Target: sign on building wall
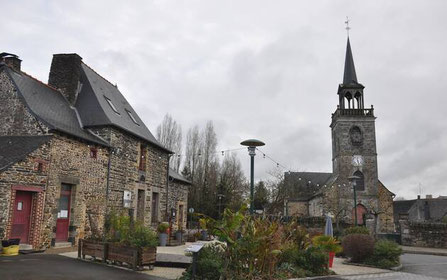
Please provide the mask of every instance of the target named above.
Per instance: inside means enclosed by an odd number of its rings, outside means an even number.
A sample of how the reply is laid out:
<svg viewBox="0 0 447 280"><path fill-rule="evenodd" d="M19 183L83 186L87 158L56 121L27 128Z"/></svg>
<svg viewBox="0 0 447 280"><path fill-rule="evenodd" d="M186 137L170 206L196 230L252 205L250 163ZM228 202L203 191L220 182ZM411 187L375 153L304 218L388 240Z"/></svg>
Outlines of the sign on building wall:
<svg viewBox="0 0 447 280"><path fill-rule="evenodd" d="M132 202L132 198L131 193L130 191L124 191L123 198L123 207L126 208L131 208L132 203L130 202Z"/></svg>

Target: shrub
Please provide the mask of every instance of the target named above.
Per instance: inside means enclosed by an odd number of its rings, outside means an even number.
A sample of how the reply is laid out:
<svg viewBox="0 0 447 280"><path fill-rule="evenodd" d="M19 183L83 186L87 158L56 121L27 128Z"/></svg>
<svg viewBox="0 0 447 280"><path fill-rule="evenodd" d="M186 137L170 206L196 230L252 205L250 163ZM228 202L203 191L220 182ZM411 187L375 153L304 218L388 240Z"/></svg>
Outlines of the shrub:
<svg viewBox="0 0 447 280"><path fill-rule="evenodd" d="M108 215L106 226L107 236L107 240L110 242L116 242L136 247L155 247L158 243L158 239L156 233L152 230L146 227L145 227L143 223L139 222L132 223L131 218L127 215L119 215L113 212Z"/></svg>
<svg viewBox="0 0 447 280"><path fill-rule="evenodd" d="M129 237L129 242L131 246L138 247L156 247L158 244L158 238L155 232L152 230L146 227L142 224L141 223L137 223L133 227Z"/></svg>
<svg viewBox="0 0 447 280"><path fill-rule="evenodd" d="M167 232L169 228L169 224L165 222L163 222L159 224L157 228L157 231L160 233L167 233Z"/></svg>
<svg viewBox="0 0 447 280"><path fill-rule="evenodd" d="M333 237L325 235L318 235L320 236L315 236L312 240L313 245L316 246L329 253L330 252L338 253L342 251L342 247L340 246L340 242L338 241Z"/></svg>
<svg viewBox="0 0 447 280"><path fill-rule="evenodd" d="M350 257L352 262L362 262L368 257L372 255L374 251L374 240L371 236L364 234L351 234L344 237L342 244L343 250L346 256Z"/></svg>
<svg viewBox="0 0 447 280"><path fill-rule="evenodd" d="M390 268L398 265L400 262L399 258L402 253L402 250L398 244L392 241L384 239L380 239L382 240L377 241L374 247L374 252L372 256L368 258L367 263L382 268Z"/></svg>
<svg viewBox="0 0 447 280"><path fill-rule="evenodd" d="M206 244L199 252L197 262L197 268L196 275L201 279L218 280L223 272L224 266L224 254L226 247L225 243L215 241ZM182 277L179 278L182 280L187 280L192 279L192 267L189 267L187 271L183 273Z"/></svg>
<svg viewBox="0 0 447 280"><path fill-rule="evenodd" d="M356 226L354 227L350 227L345 229L344 231L344 235L357 234L364 234L369 235L370 233L369 229L367 227L361 226Z"/></svg>
<svg viewBox="0 0 447 280"><path fill-rule="evenodd" d="M297 248L291 248L287 249L282 253L280 263L288 263L294 266L298 270L304 270L307 277L308 276L324 275L328 274L327 264L328 262L328 254L320 248L316 247L310 247L305 250L300 250Z"/></svg>
<svg viewBox="0 0 447 280"><path fill-rule="evenodd" d="M310 243L310 238L308 232L296 222L292 222L288 224L286 224L284 230L284 235L285 233L284 239L288 240L293 243L293 245L297 247L298 249L303 250L309 247Z"/></svg>

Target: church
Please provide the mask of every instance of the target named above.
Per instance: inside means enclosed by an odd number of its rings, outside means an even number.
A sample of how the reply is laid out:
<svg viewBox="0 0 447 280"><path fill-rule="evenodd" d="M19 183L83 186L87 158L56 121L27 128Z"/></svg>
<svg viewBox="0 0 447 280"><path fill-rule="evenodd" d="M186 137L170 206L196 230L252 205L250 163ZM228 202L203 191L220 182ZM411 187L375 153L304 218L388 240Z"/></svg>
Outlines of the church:
<svg viewBox="0 0 447 280"><path fill-rule="evenodd" d="M393 215L393 199L395 195L379 180L378 172L374 107L365 108L364 86L358 82L350 42L348 36L345 61L343 81L338 87L338 105L331 118L332 152L332 173L314 172L286 172L284 178L285 185L289 194L285 202L285 215L311 217L331 215L337 224L366 225L374 232L394 232Z"/></svg>

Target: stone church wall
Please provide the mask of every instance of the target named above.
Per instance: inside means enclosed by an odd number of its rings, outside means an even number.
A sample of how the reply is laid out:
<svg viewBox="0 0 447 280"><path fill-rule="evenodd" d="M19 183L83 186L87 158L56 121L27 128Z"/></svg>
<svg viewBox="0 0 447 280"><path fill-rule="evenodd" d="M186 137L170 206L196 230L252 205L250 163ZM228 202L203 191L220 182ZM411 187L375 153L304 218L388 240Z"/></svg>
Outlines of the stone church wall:
<svg viewBox="0 0 447 280"><path fill-rule="evenodd" d="M309 215L308 204L310 204L306 201L289 201L287 205L288 209L288 212L289 216L293 216L304 217Z"/></svg>

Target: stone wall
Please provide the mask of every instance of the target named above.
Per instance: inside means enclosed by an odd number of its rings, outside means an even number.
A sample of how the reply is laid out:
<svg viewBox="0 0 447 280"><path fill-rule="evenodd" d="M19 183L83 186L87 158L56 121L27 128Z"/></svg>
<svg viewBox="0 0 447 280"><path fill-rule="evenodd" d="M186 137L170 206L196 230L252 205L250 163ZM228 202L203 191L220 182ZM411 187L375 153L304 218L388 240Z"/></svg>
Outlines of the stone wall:
<svg viewBox="0 0 447 280"><path fill-rule="evenodd" d="M379 210L381 213L379 216L378 231L382 233L390 233L395 231L393 219L394 212L393 211L393 196L391 192L379 181L378 196L379 206Z"/></svg>
<svg viewBox="0 0 447 280"><path fill-rule="evenodd" d="M423 247L442 248L447 248L447 223L436 223L416 222L400 221L402 245L411 246Z"/></svg>
<svg viewBox="0 0 447 280"><path fill-rule="evenodd" d="M377 159L376 145L375 124L374 117L356 116L339 116L334 118L331 125L332 131L333 169L333 173L337 175L337 180L334 185L346 186L350 187L350 183L348 177L358 170L362 172L364 176L365 190L356 192L359 199L367 200L377 196L378 182ZM359 127L362 133L362 140L361 144L354 145L351 140L350 131L354 126ZM362 166L352 166L352 155L360 155L364 158Z"/></svg>
<svg viewBox="0 0 447 280"><path fill-rule="evenodd" d="M188 194L190 185L180 181L175 180L169 182L169 192L168 196L169 206L168 204L169 209L176 209L176 216L172 224L173 229L176 230L180 228L186 229L187 225L187 221L188 205L187 203L188 199ZM184 209L181 211L179 210Z"/></svg>
<svg viewBox="0 0 447 280"><path fill-rule="evenodd" d="M122 211L124 203L123 198L124 191L130 191L132 195L132 205L129 213L135 217L139 217L138 209L144 209L144 216L142 219L146 225L155 224L166 219L166 197L167 153L155 146L142 141L138 138L112 127L93 128L95 133L107 141L114 147L114 151L111 156L110 184L109 199L109 211ZM152 221L151 207L152 193L159 193L159 199L158 212L156 216L157 221ZM138 198L138 190L144 191L144 205L139 205ZM146 151L145 156L140 159L140 149L142 144ZM139 170L140 160L145 160L145 170Z"/></svg>
<svg viewBox="0 0 447 280"><path fill-rule="evenodd" d="M288 210L287 210L289 215L292 216L308 216L309 214L309 203L306 201L289 201L287 204Z"/></svg>
<svg viewBox="0 0 447 280"><path fill-rule="evenodd" d="M40 247L41 243L40 232L40 228L43 222L43 208L45 193L47 182L47 173L49 165L49 157L50 143L45 143L38 149L30 154L27 158L15 164L0 172L0 239L9 238L11 232L14 204L16 191L15 187L21 187L23 190L30 187L34 188L33 193L33 209L31 217L30 238L29 243L35 247ZM41 171L37 167L40 161L43 165Z"/></svg>
<svg viewBox="0 0 447 280"><path fill-rule="evenodd" d="M1 70L0 73L0 118L2 121L0 127L0 135L6 136L7 135L40 135L48 133L48 128L43 123L39 121L31 114L22 100L15 87L5 71Z"/></svg>
<svg viewBox="0 0 447 280"><path fill-rule="evenodd" d="M48 181L46 195L44 214L44 224L42 230L42 236L43 246L48 247L54 242L59 201L62 184L66 184L71 186L71 204L69 232L69 241L76 245L78 239L93 235L91 234L101 235L104 222L106 199L106 186L107 174L108 152L105 147L97 146L57 134L56 133L51 142L50 157L50 166L48 172ZM92 148L96 150L96 158L92 157L90 152Z"/></svg>

